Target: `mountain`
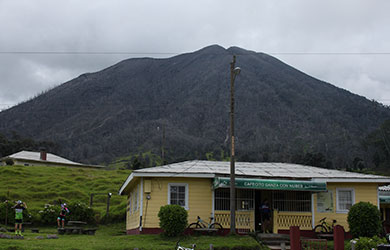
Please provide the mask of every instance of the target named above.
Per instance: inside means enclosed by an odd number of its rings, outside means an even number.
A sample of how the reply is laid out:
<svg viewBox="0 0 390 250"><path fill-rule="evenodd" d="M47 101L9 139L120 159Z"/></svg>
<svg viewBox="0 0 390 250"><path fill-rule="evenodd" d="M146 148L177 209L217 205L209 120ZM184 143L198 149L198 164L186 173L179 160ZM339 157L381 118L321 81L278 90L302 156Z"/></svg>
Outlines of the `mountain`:
<svg viewBox="0 0 390 250"><path fill-rule="evenodd" d="M332 166L340 167L357 157L371 161L361 145L362 138L375 129L390 116L389 108L314 78L268 55L233 47L226 49L217 45L213 45L192 53L188 53L165 59L141 58L129 59L98 72L84 74L37 97L0 113L0 133L9 134L13 131L23 136L39 140L52 141L60 145L58 154L70 159L86 163L107 163L118 157L148 151L160 154L163 130L165 135L164 144L166 159L170 162L186 159L204 158L207 153L213 152L214 157L230 152L228 144L230 100L230 64L233 55L237 55L236 65L242 69L235 82L237 156L239 160L252 161L279 161L286 162L297 161L309 153L319 153Z"/></svg>

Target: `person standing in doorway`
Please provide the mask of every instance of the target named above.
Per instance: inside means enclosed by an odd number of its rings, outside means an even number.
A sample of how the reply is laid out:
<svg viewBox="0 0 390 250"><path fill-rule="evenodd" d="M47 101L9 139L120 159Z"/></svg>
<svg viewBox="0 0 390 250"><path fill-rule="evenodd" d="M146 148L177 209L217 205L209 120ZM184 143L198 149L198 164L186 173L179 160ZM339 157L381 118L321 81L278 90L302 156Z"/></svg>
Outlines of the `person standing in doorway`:
<svg viewBox="0 0 390 250"><path fill-rule="evenodd" d="M15 235L22 236L23 236L22 233L23 215L23 210L27 209L27 207L26 203L21 201L22 200L18 200L16 204L13 208L14 210L15 208Z"/></svg>
<svg viewBox="0 0 390 250"><path fill-rule="evenodd" d="M263 202L263 203L261 206L261 213L262 229L263 233L269 233L270 231L269 226L270 228L271 216L271 210L269 206L269 203L267 199L266 198Z"/></svg>

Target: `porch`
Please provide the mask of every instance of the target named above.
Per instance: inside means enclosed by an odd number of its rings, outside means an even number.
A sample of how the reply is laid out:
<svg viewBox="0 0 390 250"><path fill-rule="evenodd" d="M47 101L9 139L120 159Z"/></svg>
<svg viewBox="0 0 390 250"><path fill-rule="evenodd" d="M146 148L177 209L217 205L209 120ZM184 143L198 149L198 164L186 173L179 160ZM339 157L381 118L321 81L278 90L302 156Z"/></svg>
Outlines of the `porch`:
<svg viewBox="0 0 390 250"><path fill-rule="evenodd" d="M272 214L272 233L277 233L281 231L288 231L291 226L299 226L301 230L307 230L309 231L313 229L312 218L312 212L282 212L274 210ZM250 211L236 211L236 228L238 233L247 233L256 231L255 218L255 211L254 210ZM230 228L230 211L215 211L214 218L215 222L219 223L226 229Z"/></svg>
<svg viewBox="0 0 390 250"><path fill-rule="evenodd" d="M248 179L236 179L236 228L239 233L255 232L262 232L266 228L261 224L265 222L262 211L262 205L266 202L272 211L270 221L267 220L266 230L275 233L288 231L291 226L299 226L301 230L310 231L313 229L314 218L313 197L314 192L326 191L326 184L308 181L274 180ZM213 184L214 188L213 193L213 215L215 222L219 223L226 229L230 228L230 197L229 180L225 178L216 178Z"/></svg>

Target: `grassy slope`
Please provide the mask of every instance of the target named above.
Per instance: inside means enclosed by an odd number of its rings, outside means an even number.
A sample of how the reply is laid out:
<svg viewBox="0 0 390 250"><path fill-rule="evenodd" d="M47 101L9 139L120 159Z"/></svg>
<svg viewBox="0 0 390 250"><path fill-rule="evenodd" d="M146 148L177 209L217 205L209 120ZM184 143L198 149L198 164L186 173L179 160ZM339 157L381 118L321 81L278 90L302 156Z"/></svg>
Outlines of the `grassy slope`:
<svg viewBox="0 0 390 250"><path fill-rule="evenodd" d="M119 170L111 171L94 169L72 168L61 167L9 166L0 166L0 202L3 202L7 197L11 200L22 200L27 203L29 210L41 210L45 204L52 204L60 199L67 202L74 201L80 201L89 204L90 193L106 193L111 192L113 195L110 204L110 211L115 211L126 208L126 198L121 196L116 195L119 189L131 171ZM93 208L102 215L105 213L107 195L95 195Z"/></svg>
<svg viewBox="0 0 390 250"><path fill-rule="evenodd" d="M118 170L109 171L105 170L84 169L74 168L7 166L1 166L0 171L0 201L5 200L8 190L11 201L20 199L27 202L29 209L40 210L47 203L52 203L60 198L68 201L75 200L89 203L89 193L111 193L116 194L122 184L130 173L130 171ZM132 249L136 247L143 250L168 249L173 249L178 238L167 239L157 235L137 235L127 236L122 234L125 228L125 224L116 224L108 226L100 226L95 236L81 235L60 235L58 240L40 240L35 237L56 233L56 228L41 228L40 234L33 234L26 230L24 240L16 240L0 239L0 249L107 249ZM203 236L201 237L185 237L181 239L181 245L189 247L193 243L197 243L197 249L209 249L209 243L219 247L227 246L231 248L235 246L255 247L258 243L249 237L213 237ZM127 198L116 195L112 195L110 212L116 209L125 209ZM96 196L94 200L94 208L103 215L106 208L106 196Z"/></svg>

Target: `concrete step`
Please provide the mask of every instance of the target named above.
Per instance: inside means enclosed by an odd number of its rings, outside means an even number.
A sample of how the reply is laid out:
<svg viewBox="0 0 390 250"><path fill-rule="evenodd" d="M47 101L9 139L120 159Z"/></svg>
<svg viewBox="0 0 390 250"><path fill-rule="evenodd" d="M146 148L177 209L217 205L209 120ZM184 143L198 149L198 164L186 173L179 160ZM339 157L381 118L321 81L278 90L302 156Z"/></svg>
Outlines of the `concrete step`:
<svg viewBox="0 0 390 250"><path fill-rule="evenodd" d="M283 248L280 246L266 246L272 250L289 250L290 248L290 246L285 246L287 247Z"/></svg>
<svg viewBox="0 0 390 250"><path fill-rule="evenodd" d="M257 236L262 243L266 245L271 249L279 250L280 249L290 249L290 240L289 235L283 234L258 234ZM283 245L284 247L281 246Z"/></svg>
<svg viewBox="0 0 390 250"><path fill-rule="evenodd" d="M262 238L265 239L288 239L289 241L290 236L287 234L272 234L260 233L256 235L258 236L258 237L262 239Z"/></svg>
<svg viewBox="0 0 390 250"><path fill-rule="evenodd" d="M283 243L287 245L291 244L290 243L290 241L286 240L276 239L272 240L266 239L268 240L261 240L262 243L268 245L281 245L279 244Z"/></svg>
<svg viewBox="0 0 390 250"><path fill-rule="evenodd" d="M279 242L277 241L284 242L289 242L290 240L289 235L281 234L258 234L257 237L263 242Z"/></svg>

